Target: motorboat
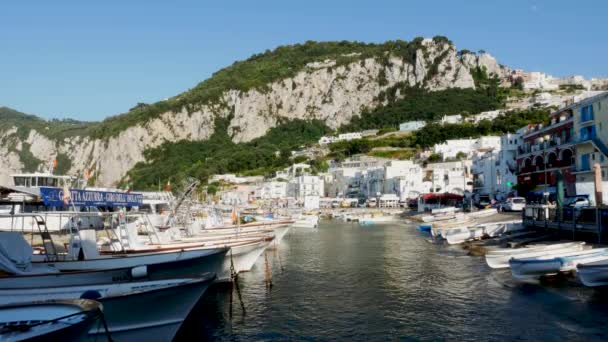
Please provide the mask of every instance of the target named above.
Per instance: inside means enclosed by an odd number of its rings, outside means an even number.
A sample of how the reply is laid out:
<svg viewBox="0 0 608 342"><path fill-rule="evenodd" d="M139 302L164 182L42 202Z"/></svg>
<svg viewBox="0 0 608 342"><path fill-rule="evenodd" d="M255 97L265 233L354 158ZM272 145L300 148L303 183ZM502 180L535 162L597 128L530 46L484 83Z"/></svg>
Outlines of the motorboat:
<svg viewBox="0 0 608 342"><path fill-rule="evenodd" d="M545 255L550 255L550 253L562 253L582 251L586 243L582 242L570 242L568 243L562 243L546 245L525 247L524 248L492 250L485 254L486 262L490 267L495 269L502 268L509 268L509 260L512 258L524 258L537 257Z"/></svg>
<svg viewBox="0 0 608 342"><path fill-rule="evenodd" d="M294 224L293 222L292 227L299 228L309 228L314 229L318 228L319 224L319 215L314 215L303 214L296 216L292 219L294 219Z"/></svg>
<svg viewBox="0 0 608 342"><path fill-rule="evenodd" d="M101 284L82 286L39 287L36 283L29 288L9 289L0 289L0 303L17 303L22 301L41 300L77 299L79 298L94 299L103 305L105 318L109 333L113 341L169 341L173 339L182 323L208 287L215 280L215 275L206 274L196 278L172 279L112 284ZM88 340L102 340L107 333L103 325L94 325L89 329Z"/></svg>
<svg viewBox="0 0 608 342"><path fill-rule="evenodd" d="M599 248L597 249L591 249L580 251L558 253L545 255L537 257L521 258L512 258L509 262L513 277L520 280L534 280L540 277L555 275L561 272L567 272L575 270L577 265L581 263L591 262L603 260L608 260L608 248Z"/></svg>
<svg viewBox="0 0 608 342"><path fill-rule="evenodd" d="M85 339L89 330L98 325L102 326L100 332L107 341L108 336L100 321L103 315L101 303L91 300L80 299L76 300L57 300L42 302L30 302L0 306L0 341L73 341Z"/></svg>
<svg viewBox="0 0 608 342"><path fill-rule="evenodd" d="M117 189L107 190L95 190L79 188L77 177L54 175L50 173L28 173L11 175L13 179L13 185L6 185L0 186L0 230L9 231L30 231L42 222L46 225L45 229L51 232L68 231L75 229L102 229L107 216L99 208L115 208L141 205L143 198L141 194L122 191Z"/></svg>

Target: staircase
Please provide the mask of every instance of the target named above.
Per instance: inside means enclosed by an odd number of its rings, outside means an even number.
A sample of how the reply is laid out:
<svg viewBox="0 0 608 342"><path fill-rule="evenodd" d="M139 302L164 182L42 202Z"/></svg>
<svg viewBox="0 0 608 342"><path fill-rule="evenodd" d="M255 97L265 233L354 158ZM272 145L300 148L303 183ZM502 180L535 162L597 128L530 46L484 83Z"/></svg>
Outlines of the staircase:
<svg viewBox="0 0 608 342"><path fill-rule="evenodd" d="M47 228L46 223L43 217L39 215L34 215L33 217L37 225L39 233L41 237L43 245L45 249L45 255L46 261L58 261L58 254L51 236Z"/></svg>
<svg viewBox="0 0 608 342"><path fill-rule="evenodd" d="M590 140L601 153L606 157L608 157L608 147L597 137L592 137Z"/></svg>

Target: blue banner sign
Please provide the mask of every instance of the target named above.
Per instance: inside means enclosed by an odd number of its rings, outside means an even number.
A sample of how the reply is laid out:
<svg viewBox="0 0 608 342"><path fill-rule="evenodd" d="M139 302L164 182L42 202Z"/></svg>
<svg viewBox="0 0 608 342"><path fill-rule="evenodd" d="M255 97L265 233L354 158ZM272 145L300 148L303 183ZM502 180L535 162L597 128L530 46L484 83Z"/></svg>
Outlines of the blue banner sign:
<svg viewBox="0 0 608 342"><path fill-rule="evenodd" d="M83 206L92 206L90 207L101 206L115 207L122 206L141 206L143 202L143 195L135 193L95 191L75 189L70 189L70 195L66 197L62 188L46 187L40 187L40 194L45 205L48 206L55 206L60 207L68 205Z"/></svg>

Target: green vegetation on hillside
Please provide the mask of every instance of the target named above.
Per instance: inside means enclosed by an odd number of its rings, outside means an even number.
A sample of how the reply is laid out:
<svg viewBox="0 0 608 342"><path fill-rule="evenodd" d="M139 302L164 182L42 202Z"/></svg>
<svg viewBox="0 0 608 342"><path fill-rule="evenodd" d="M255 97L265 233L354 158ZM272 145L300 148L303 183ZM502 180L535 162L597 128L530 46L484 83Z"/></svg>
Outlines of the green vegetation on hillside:
<svg viewBox="0 0 608 342"><path fill-rule="evenodd" d="M155 189L160 181L163 185L168 180L176 181L188 177L194 177L205 182L212 174L231 173L245 173L249 175L267 175L280 168L287 167L290 163L291 150L296 149L303 145L309 145L317 142L320 137L329 133L329 129L321 121L310 121L296 120L280 124L265 135L250 142L234 144L227 133L228 119L216 119L215 132L208 141L182 141L175 143L166 143L154 149L147 150L145 154L146 162L140 162L128 173L136 189Z"/></svg>
<svg viewBox="0 0 608 342"><path fill-rule="evenodd" d="M528 124L545 122L548 118L549 110L545 109L534 109L522 111L511 112L507 115L503 115L493 120L483 120L476 124L466 122L461 124L450 124L442 125L438 123L431 123L408 136L402 137L392 137L381 139L362 139L337 142L329 145L333 157L340 159L357 154L368 154L380 157L389 157L394 151L372 151L372 149L379 147L416 148L416 149L430 147L438 143L442 143L449 139L472 138L488 135L501 135L507 133L513 133ZM405 154L394 152L398 159L403 159Z"/></svg>
<svg viewBox="0 0 608 342"><path fill-rule="evenodd" d="M88 134L90 127L96 123L92 123L68 119L59 120L55 119L48 121L34 115L25 114L7 107L0 107L0 132L5 132L13 127L17 127L16 135L22 140L26 139L32 129L52 139L59 140L68 137Z"/></svg>
<svg viewBox="0 0 608 342"><path fill-rule="evenodd" d="M305 69L308 63L332 60L336 62L333 68L369 58L377 58L381 63L388 64L388 56L397 56L412 64L415 60L417 51L425 48L422 44L423 38L419 37L409 42L401 40L388 41L380 44L346 41L324 42L308 41L302 44L282 46L252 56L246 60L237 62L214 73L211 77L185 92L169 99L151 104L139 104L126 113L107 118L91 130L95 137L115 136L127 127L147 121L169 111L178 112L185 108L189 112L194 112L201 104L210 104L221 110L225 105L220 98L223 92L231 89L245 91L256 89L265 92L270 83L295 76L299 72ZM436 43L452 44L446 37L438 36L433 38ZM292 90L296 91L299 85L292 83Z"/></svg>
<svg viewBox="0 0 608 342"><path fill-rule="evenodd" d="M400 85L393 88L382 94L380 100L389 100L388 104L363 113L358 117L354 117L350 123L341 127L340 131L346 132L366 129L391 127L396 128L401 123L413 120L421 120L430 121L440 119L443 115L456 114L464 112L474 113L501 108L502 102L496 97L488 96L485 90L461 89L455 88L432 92L419 88L404 87ZM403 98L397 100L394 95L398 89Z"/></svg>
<svg viewBox="0 0 608 342"><path fill-rule="evenodd" d="M530 123L539 123L547 121L549 113L548 109L532 109L516 112L512 112L507 115L503 115L493 120L483 120L476 124L471 123L451 124L441 125L437 123L431 123L413 134L412 139L412 145L422 147L429 147L435 144L444 142L449 139L472 138L487 135L498 135L514 132Z"/></svg>

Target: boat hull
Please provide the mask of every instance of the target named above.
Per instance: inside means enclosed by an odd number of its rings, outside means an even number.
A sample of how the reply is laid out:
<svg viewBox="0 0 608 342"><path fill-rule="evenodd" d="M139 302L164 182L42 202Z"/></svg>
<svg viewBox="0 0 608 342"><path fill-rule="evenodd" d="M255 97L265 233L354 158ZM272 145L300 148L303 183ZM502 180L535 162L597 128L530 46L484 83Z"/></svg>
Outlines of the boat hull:
<svg viewBox="0 0 608 342"><path fill-rule="evenodd" d="M86 260L63 261L57 262L47 262L46 265L53 267L61 271L77 271L98 270L122 268L132 268L143 265L147 265L147 276L151 279L159 279L169 277L185 277L194 274L210 273L217 274L223 272L223 261L229 248L223 248L196 249L154 253L132 254Z"/></svg>
<svg viewBox="0 0 608 342"><path fill-rule="evenodd" d="M212 282L210 278L162 289L142 292L137 294L105 298L98 300L103 304L105 316L113 341L171 341L190 312ZM98 341L103 338L105 333L102 327L95 327L89 331L89 340Z"/></svg>
<svg viewBox="0 0 608 342"><path fill-rule="evenodd" d="M599 287L608 286L608 261L601 261L597 262L583 264L579 264L577 267L577 274L580 280L585 286L592 287Z"/></svg>
<svg viewBox="0 0 608 342"><path fill-rule="evenodd" d="M231 251L227 253L224 259L223 268L222 272L218 274L218 281L231 281L231 266L234 265L234 271L237 273L250 271L257 260L266 249L270 245L271 241L262 240L255 243L251 243L243 245L231 247Z"/></svg>
<svg viewBox="0 0 608 342"><path fill-rule="evenodd" d="M562 246L545 246L538 248L523 248L507 251L505 250L486 254L486 263L492 268L496 269L509 267L509 260L512 258L518 258L516 259L537 257L550 254L552 252L558 253L559 252L574 252L583 250L584 243L569 243Z"/></svg>

